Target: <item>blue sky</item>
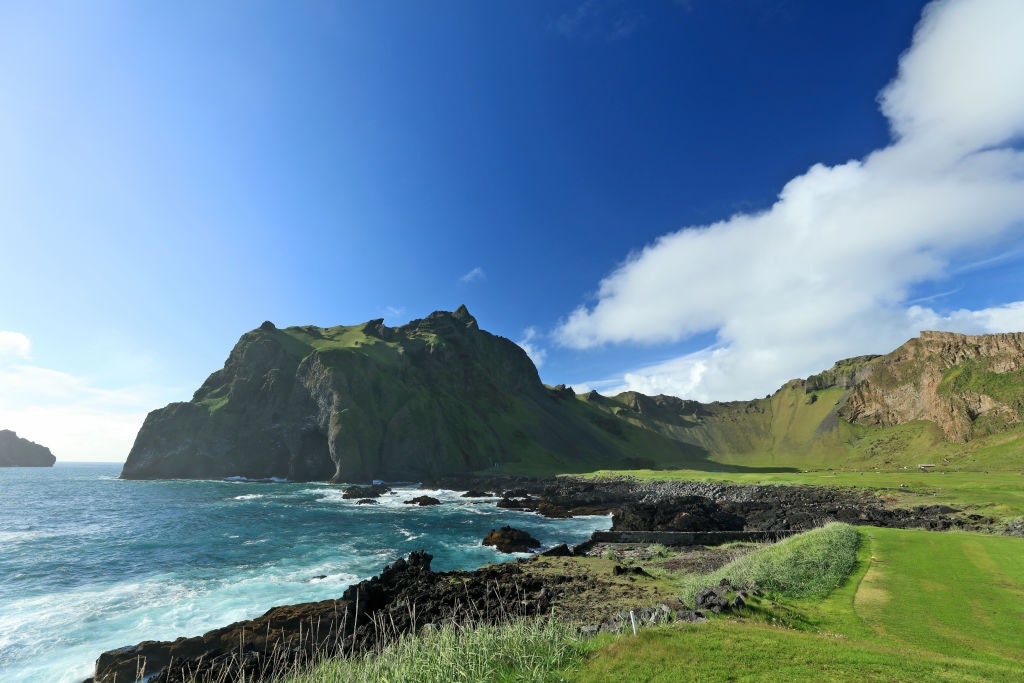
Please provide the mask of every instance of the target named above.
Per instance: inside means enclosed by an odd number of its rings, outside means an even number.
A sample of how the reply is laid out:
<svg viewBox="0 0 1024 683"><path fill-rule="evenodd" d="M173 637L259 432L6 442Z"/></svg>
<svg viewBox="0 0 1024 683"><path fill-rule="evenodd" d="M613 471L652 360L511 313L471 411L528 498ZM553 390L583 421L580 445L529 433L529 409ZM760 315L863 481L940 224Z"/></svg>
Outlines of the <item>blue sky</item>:
<svg viewBox="0 0 1024 683"><path fill-rule="evenodd" d="M269 318L277 324L353 324L382 316L392 325L465 303L486 329L521 343L538 362L543 380L614 392L626 388L707 400L753 398L850 355L887 352L924 328L976 333L1024 329L1024 159L1024 47L1024 5L1014 0L960 0L932 4L907 0L809 2L766 0L439 2L111 2L8 2L0 7L0 426L50 446L59 459L124 460L146 411L187 398L224 360L238 336Z"/></svg>

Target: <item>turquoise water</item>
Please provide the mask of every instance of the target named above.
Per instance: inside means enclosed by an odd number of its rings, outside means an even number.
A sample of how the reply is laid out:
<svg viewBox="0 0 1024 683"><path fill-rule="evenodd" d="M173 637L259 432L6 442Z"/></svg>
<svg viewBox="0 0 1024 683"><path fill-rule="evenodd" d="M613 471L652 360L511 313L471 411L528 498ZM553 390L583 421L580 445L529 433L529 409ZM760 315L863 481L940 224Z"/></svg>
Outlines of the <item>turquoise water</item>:
<svg viewBox="0 0 1024 683"><path fill-rule="evenodd" d="M400 488L373 507L342 499L340 487L323 484L208 481L120 481L120 464L71 464L45 468L0 468L0 681L80 681L91 674L95 658L103 651L145 640L197 635L212 628L259 615L274 605L337 598L349 584L377 574L385 564L420 547L433 553L435 570L466 569L511 558L479 543L488 530L508 523L528 531L546 545L583 542L593 530L609 528L609 516L554 520L459 497L459 492ZM445 504L433 507L403 506L402 501L424 493L440 498Z"/></svg>

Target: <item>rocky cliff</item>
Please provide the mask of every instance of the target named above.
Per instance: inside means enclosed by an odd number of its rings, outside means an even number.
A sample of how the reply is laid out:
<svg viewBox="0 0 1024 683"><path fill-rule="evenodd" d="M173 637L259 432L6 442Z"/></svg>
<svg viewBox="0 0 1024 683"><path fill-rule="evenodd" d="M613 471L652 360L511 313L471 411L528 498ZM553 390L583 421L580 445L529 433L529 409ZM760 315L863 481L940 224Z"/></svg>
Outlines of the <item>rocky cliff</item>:
<svg viewBox="0 0 1024 683"><path fill-rule="evenodd" d="M269 322L241 337L222 369L212 374L189 402L172 404L148 415L123 470L123 478L283 477L293 480L423 479L464 472L582 472L605 468L687 467L696 469L842 466L900 466L939 459L958 466L981 462L990 456L950 446L1003 433L998 456L1012 465L1012 442L1024 435L1024 333L972 336L927 331L887 355L850 358L819 374L789 382L769 397L747 401L701 403L668 396L647 396L630 391L610 398L593 392L578 396L568 387L545 388L528 356L515 343L483 331L463 306L394 328L376 320L357 326L277 328Z"/></svg>
<svg viewBox="0 0 1024 683"><path fill-rule="evenodd" d="M52 467L56 460L49 448L19 437L13 430L0 430L0 467Z"/></svg>
<svg viewBox="0 0 1024 683"><path fill-rule="evenodd" d="M511 341L483 331L464 306L452 313L440 311L400 327L387 327L379 319L358 326L277 328L269 322L241 337L221 370L212 374L189 402L173 404L148 414L123 469L122 478L282 477L294 480L416 479L457 472L517 469L578 471L596 466L630 466L631 458L654 451L668 462L682 464L698 450L609 419L604 413L576 401L572 392L546 389L525 352Z"/></svg>
<svg viewBox="0 0 1024 683"><path fill-rule="evenodd" d="M925 457L925 463L944 455L944 461L960 465L980 461L955 445L1000 434L1001 458L1012 458L1012 444L1024 434L1024 332L975 336L927 331L886 355L866 355L839 361L830 369L805 379L792 380L766 398L749 401L702 403L666 396L647 396L630 391L611 398L592 393L583 397L618 418L675 440L702 448L713 461L730 464L757 463L763 466L841 464L852 459L871 464L894 464L902 457Z"/></svg>
<svg viewBox="0 0 1024 683"><path fill-rule="evenodd" d="M1024 333L981 335L974 336L943 332L925 331L886 356L875 359L864 367L861 380L854 384L850 395L839 411L839 416L851 422L863 425L891 426L921 420L934 421L948 441L966 442L976 437L1001 432L1024 421Z"/></svg>

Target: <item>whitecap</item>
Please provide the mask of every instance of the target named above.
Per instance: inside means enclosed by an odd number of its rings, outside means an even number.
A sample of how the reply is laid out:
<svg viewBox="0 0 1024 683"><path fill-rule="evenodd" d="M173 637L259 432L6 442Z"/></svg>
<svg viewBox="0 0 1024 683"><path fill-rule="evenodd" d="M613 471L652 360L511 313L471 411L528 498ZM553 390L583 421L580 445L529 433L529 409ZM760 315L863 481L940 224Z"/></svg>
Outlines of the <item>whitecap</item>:
<svg viewBox="0 0 1024 683"><path fill-rule="evenodd" d="M245 495L240 495L233 498L233 500L240 500L238 501L247 500L253 500L265 497L263 494L243 494Z"/></svg>

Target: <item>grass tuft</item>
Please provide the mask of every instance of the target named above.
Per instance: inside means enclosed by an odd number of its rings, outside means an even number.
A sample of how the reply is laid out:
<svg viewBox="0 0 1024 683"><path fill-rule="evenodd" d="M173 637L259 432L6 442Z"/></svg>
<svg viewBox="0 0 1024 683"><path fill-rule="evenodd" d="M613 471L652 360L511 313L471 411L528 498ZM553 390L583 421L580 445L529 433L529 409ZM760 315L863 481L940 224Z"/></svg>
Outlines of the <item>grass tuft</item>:
<svg viewBox="0 0 1024 683"><path fill-rule="evenodd" d="M523 619L496 625L466 625L448 624L422 629L419 634L404 634L395 642L379 651L351 659L326 660L308 670L280 679L280 683L353 683L367 681L409 681L445 683L457 681L535 681L562 680L567 672L580 666L594 644L573 628L553 622L534 619Z"/></svg>
<svg viewBox="0 0 1024 683"><path fill-rule="evenodd" d="M819 528L794 536L741 557L709 574L695 575L685 578L681 598L685 603L692 604L696 593L702 588L718 584L720 580L727 579L735 585L757 586L768 594L776 597L799 598L819 598L827 595L844 581L856 567L859 536L856 528L846 524L834 522Z"/></svg>

